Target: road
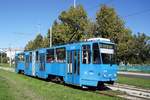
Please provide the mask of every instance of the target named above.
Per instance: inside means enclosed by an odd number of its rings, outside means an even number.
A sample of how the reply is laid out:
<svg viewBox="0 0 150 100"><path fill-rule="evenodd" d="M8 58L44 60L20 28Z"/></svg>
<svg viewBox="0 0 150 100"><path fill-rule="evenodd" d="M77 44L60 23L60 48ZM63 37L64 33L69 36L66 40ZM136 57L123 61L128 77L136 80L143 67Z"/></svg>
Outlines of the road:
<svg viewBox="0 0 150 100"><path fill-rule="evenodd" d="M118 74L123 76L132 77L139 78L150 79L150 74L143 73L131 72L118 72Z"/></svg>

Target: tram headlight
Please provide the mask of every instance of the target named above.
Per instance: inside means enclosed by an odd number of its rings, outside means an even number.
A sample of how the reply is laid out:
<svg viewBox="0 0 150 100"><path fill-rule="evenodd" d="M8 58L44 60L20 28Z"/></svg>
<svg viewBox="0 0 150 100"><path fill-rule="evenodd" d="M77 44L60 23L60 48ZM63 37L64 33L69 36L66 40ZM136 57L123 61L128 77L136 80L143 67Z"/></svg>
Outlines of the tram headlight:
<svg viewBox="0 0 150 100"><path fill-rule="evenodd" d="M102 75L105 77L107 77L107 75L105 74Z"/></svg>
<svg viewBox="0 0 150 100"><path fill-rule="evenodd" d="M89 71L88 73L89 75L93 75L95 73L93 71Z"/></svg>
<svg viewBox="0 0 150 100"><path fill-rule="evenodd" d="M83 73L87 75L89 73L85 72Z"/></svg>

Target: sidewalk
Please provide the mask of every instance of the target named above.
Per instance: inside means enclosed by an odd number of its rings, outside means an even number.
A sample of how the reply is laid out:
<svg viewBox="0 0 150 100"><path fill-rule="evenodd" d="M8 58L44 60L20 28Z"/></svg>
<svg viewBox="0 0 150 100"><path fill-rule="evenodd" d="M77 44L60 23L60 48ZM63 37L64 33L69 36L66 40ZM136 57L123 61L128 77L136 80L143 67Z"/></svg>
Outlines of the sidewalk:
<svg viewBox="0 0 150 100"><path fill-rule="evenodd" d="M118 74L131 75L136 75L145 76L149 76L150 78L150 74L146 73L142 73L134 72L127 72L119 71Z"/></svg>
<svg viewBox="0 0 150 100"><path fill-rule="evenodd" d="M15 72L15 69L13 68L1 67L0 65L0 69L2 69L8 71Z"/></svg>

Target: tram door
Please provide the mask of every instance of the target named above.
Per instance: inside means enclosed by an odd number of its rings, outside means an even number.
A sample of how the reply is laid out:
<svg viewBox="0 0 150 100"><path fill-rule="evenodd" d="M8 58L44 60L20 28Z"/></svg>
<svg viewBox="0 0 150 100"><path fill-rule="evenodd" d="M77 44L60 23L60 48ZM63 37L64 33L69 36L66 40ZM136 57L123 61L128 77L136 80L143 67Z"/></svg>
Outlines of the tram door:
<svg viewBox="0 0 150 100"><path fill-rule="evenodd" d="M68 58L67 64L68 62L67 71L67 82L71 84L79 85L79 79L80 65L80 54L79 50L74 50L72 51L68 51L67 54L67 60Z"/></svg>

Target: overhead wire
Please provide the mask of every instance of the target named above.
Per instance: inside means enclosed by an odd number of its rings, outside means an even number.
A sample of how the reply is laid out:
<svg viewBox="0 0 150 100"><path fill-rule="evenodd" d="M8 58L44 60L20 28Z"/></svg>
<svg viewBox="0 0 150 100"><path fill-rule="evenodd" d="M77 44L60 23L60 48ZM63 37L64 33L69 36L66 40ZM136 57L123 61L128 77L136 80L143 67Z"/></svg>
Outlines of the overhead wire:
<svg viewBox="0 0 150 100"><path fill-rule="evenodd" d="M142 15L141 14L150 12L150 9L146 9L141 11L135 12L121 17L125 18L138 15Z"/></svg>
<svg viewBox="0 0 150 100"><path fill-rule="evenodd" d="M143 9L145 10L135 12L124 16L120 16L123 18L126 18L139 15L150 12L150 9ZM100 4L97 5L93 7L88 8L86 9L91 10L100 6ZM110 0L105 3L103 4L109 5L107 4L111 4L114 0ZM105 16L105 18L107 17L109 16Z"/></svg>
<svg viewBox="0 0 150 100"><path fill-rule="evenodd" d="M135 12L124 16L120 16L123 18L127 18L132 16L141 15L141 14L150 12L150 9L146 9L141 11ZM100 6L100 4L96 4L98 5L88 8L86 9L89 10L94 10L92 9L96 8ZM103 4L106 4L107 5L112 3L114 0L108 0L108 1Z"/></svg>

